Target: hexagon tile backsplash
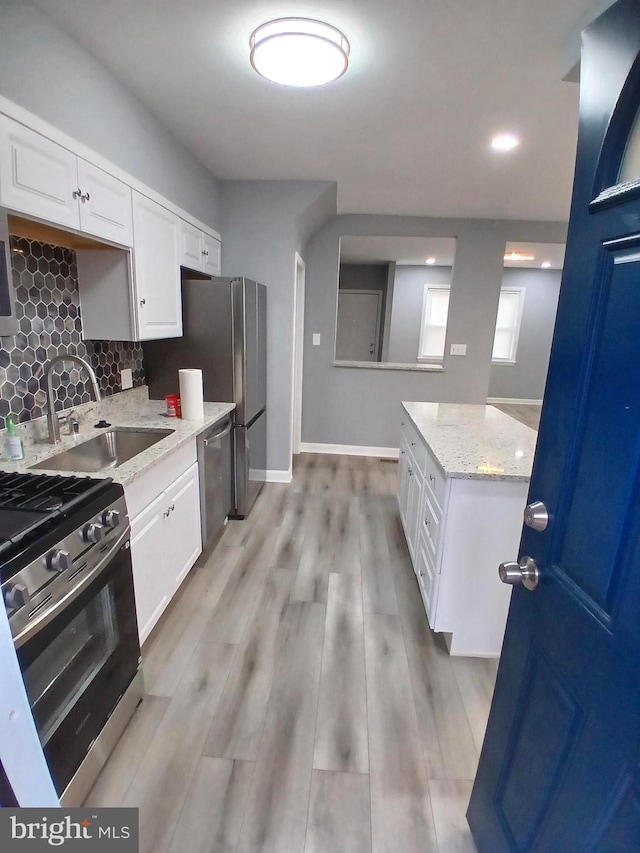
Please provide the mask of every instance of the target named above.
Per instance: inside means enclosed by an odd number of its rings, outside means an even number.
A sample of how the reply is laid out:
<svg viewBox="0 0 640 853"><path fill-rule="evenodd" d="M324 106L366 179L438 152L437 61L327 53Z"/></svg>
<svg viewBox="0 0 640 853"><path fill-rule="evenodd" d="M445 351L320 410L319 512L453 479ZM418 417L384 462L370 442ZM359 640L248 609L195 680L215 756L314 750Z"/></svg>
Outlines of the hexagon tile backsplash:
<svg viewBox="0 0 640 853"><path fill-rule="evenodd" d="M125 342L83 341L75 253L68 249L21 238L12 238L12 268L16 299L16 313L21 330L14 336L0 337L0 428L4 428L6 416L11 412L22 422L42 416L45 412L45 388L43 367L53 356L68 353L85 358L94 368L102 395L107 396L120 391L120 370L131 367L134 387L145 384L142 347L139 343ZM57 411L70 408L92 400L88 379L72 364L60 366L53 378Z"/></svg>

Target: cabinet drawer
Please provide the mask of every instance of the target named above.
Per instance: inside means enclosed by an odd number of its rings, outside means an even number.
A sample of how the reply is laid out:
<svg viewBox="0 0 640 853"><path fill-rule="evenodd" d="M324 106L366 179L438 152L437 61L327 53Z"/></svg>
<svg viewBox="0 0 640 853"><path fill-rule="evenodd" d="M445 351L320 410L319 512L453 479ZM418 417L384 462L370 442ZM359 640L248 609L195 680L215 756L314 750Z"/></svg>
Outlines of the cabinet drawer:
<svg viewBox="0 0 640 853"><path fill-rule="evenodd" d="M401 421L402 434L418 468L424 473L427 454L427 449L423 439L407 415L404 415Z"/></svg>
<svg viewBox="0 0 640 853"><path fill-rule="evenodd" d="M436 556L441 533L442 520L440 511L436 504L430 500L429 490L426 487L423 491L423 499L422 499L420 523L421 534L426 541L431 550L432 558L435 561Z"/></svg>
<svg viewBox="0 0 640 853"><path fill-rule="evenodd" d="M444 507L447 485L447 479L442 470L429 450L426 448L424 468L425 482L438 505L439 511Z"/></svg>
<svg viewBox="0 0 640 853"><path fill-rule="evenodd" d="M125 495L130 518L135 518L152 501L169 486L192 465L197 461L196 442L195 437L170 453L163 459L138 476L129 484L125 488Z"/></svg>
<svg viewBox="0 0 640 853"><path fill-rule="evenodd" d="M416 557L416 572L419 585L429 623L433 627L433 618L435 614L435 607L438 577L430 558L427 545L424 537L420 537L419 547Z"/></svg>

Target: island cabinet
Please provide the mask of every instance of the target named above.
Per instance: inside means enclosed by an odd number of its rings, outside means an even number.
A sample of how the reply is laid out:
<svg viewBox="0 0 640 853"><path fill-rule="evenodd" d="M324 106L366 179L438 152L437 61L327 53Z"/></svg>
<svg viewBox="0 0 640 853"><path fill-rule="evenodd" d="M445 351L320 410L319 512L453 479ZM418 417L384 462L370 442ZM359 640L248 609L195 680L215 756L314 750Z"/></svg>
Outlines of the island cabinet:
<svg viewBox="0 0 640 853"><path fill-rule="evenodd" d="M434 631L443 633L451 655L496 656L500 653L510 598L511 588L500 583L497 571L499 563L517 557L536 437L535 432L490 406L414 403L404 403L402 408L398 487L398 504L409 550L429 624Z"/></svg>

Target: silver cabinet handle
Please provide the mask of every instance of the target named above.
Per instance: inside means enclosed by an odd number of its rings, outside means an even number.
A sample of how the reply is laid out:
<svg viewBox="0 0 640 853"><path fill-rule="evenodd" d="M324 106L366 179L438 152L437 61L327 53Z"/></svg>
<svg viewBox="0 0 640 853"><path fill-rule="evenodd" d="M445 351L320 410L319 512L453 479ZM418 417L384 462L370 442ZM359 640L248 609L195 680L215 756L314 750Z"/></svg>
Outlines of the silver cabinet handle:
<svg viewBox="0 0 640 853"><path fill-rule="evenodd" d="M175 505L173 502L163 514L165 517L169 517L169 516L175 509Z"/></svg>
<svg viewBox="0 0 640 853"><path fill-rule="evenodd" d="M84 203L90 200L90 193L88 192L84 194L81 194L80 196L80 200Z"/></svg>
<svg viewBox="0 0 640 853"><path fill-rule="evenodd" d="M430 525L430 520L426 518L424 522L427 527L428 529Z"/></svg>
<svg viewBox="0 0 640 853"><path fill-rule="evenodd" d="M82 196L82 193L80 187L72 192L72 196L74 200L76 200Z"/></svg>
<svg viewBox="0 0 640 853"><path fill-rule="evenodd" d="M431 482L435 482L436 478L435 477L433 474L429 474L429 481Z"/></svg>
<svg viewBox="0 0 640 853"><path fill-rule="evenodd" d="M146 300L147 299L143 298L140 301L140 305L142 306L146 305Z"/></svg>

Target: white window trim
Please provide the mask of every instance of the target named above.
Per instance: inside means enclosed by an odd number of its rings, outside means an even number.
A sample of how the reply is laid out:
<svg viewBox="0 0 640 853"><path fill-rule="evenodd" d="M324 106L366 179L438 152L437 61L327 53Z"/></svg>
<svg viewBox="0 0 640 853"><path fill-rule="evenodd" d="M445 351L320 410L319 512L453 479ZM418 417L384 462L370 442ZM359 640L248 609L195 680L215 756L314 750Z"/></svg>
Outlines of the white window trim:
<svg viewBox="0 0 640 853"><path fill-rule="evenodd" d="M510 355L508 358L492 358L491 364L514 365L518 362L516 359L520 333L521 329L521 324L525 298L526 287L515 287L512 286L501 288L500 293L517 293L519 298L518 310Z"/></svg>
<svg viewBox="0 0 640 853"><path fill-rule="evenodd" d="M423 293L421 321L419 343L417 358L417 362L428 364L442 364L444 360L444 355L446 351L446 345L443 352L443 356L440 358L432 356L426 356L422 354L425 343L426 321L431 302L431 294L435 291L445 291L450 293L450 285L441 285L429 283L425 283ZM446 336L446 325L445 327L445 338Z"/></svg>

